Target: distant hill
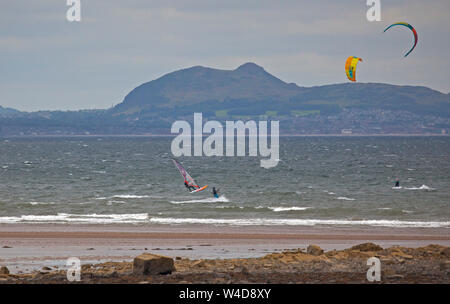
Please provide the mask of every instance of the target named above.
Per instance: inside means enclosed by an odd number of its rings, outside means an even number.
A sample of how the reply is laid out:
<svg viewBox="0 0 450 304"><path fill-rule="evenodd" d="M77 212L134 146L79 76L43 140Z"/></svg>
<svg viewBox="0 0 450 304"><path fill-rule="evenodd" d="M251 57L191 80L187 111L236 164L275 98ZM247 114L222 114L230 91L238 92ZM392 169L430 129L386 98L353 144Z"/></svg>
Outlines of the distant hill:
<svg viewBox="0 0 450 304"><path fill-rule="evenodd" d="M301 93L292 99L300 103L313 105L326 104L331 104L339 106L341 108L378 109L410 111L419 115L432 114L449 117L450 115L450 95L439 92L426 87L418 86L401 86L377 83L348 83L344 84L340 84L321 86L303 89Z"/></svg>
<svg viewBox="0 0 450 304"><path fill-rule="evenodd" d="M17 110L11 108L7 108L0 106L0 117L8 117L14 115L20 114L21 112Z"/></svg>
<svg viewBox="0 0 450 304"><path fill-rule="evenodd" d="M151 112L167 112L181 114L192 113L192 110L201 111L218 111L230 113L237 115L261 115L268 111L276 111L280 114L289 114L293 111L312 110L321 110L327 113L341 110L345 108L402 110L418 114L432 114L450 116L450 95L441 93L424 87L403 86L369 83L350 83L321 86L306 88L284 82L267 72L261 67L253 63L247 63L234 70L220 70L197 66L167 74L160 78L143 84L131 91L120 104L113 109L114 114L128 114Z"/></svg>
<svg viewBox="0 0 450 304"><path fill-rule="evenodd" d="M167 74L160 78L143 84L131 91L125 98L123 102L115 107L114 112L119 113L129 113L157 107L164 108L176 108L209 103L238 102L254 102L268 100L286 101L300 92L300 88L294 84L288 84L268 73L261 67L253 63L247 63L234 70L221 70L197 66Z"/></svg>
<svg viewBox="0 0 450 304"><path fill-rule="evenodd" d="M338 133L381 134L395 133L404 134L436 134L447 133L450 129L450 94L444 94L426 87L414 86L400 86L377 83L348 83L309 87L304 87L282 81L254 63L246 63L233 70L221 70L197 66L173 72L139 86L126 95L123 101L111 109L103 110L63 111L43 111L26 113L0 107L0 125L3 135L52 134L169 134L171 124L178 119L193 119L193 112L202 112L204 118L222 120L275 119L280 121L280 131L284 134L334 134Z"/></svg>

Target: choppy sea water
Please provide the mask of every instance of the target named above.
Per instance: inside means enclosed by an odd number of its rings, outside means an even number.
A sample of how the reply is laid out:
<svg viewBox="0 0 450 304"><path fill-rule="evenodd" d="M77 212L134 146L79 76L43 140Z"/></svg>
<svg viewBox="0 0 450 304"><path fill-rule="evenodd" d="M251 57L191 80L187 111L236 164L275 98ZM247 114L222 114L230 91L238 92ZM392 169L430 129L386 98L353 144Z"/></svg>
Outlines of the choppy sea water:
<svg viewBox="0 0 450 304"><path fill-rule="evenodd" d="M181 177L171 160L170 146L172 138L132 137L82 137L66 138L1 139L0 144L0 223L94 223L252 225L303 225L352 226L356 225L398 227L450 227L450 137L280 137L280 162L277 167L269 169L260 168L260 158L250 157L182 157L178 159L201 185L208 184L209 188L202 193L191 194L186 191ZM219 187L222 196L218 199L212 198L211 186ZM400 178L401 189L393 188L395 178Z"/></svg>

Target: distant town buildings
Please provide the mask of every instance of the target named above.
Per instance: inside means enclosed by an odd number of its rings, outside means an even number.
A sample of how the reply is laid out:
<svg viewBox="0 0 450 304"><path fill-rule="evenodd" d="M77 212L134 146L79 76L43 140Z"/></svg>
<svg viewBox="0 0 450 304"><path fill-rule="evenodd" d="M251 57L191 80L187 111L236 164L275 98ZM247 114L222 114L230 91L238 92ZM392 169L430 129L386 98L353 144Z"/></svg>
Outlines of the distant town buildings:
<svg viewBox="0 0 450 304"><path fill-rule="evenodd" d="M342 129L341 132L341 134L346 135L348 135L352 134L352 129Z"/></svg>

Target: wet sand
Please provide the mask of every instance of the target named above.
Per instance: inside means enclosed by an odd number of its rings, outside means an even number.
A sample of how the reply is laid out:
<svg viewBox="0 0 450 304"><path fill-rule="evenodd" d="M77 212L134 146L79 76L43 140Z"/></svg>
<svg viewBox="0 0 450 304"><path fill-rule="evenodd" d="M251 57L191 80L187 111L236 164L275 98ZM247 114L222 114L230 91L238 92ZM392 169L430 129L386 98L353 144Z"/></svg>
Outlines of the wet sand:
<svg viewBox="0 0 450 304"><path fill-rule="evenodd" d="M316 244L326 250L341 250L364 242L373 242L383 247L400 246L415 248L432 244L450 246L450 230L443 228L398 228L374 227L330 227L318 226L310 227L288 226L243 226L176 225L92 225L33 224L2 224L0 228L0 266L7 266L12 273L23 273L37 270L43 267L63 267L68 257L78 257L83 264L113 261L130 261L136 256L144 252L150 252L167 256L194 259L215 259L258 258L273 252L281 252L286 250L305 249L310 244Z"/></svg>

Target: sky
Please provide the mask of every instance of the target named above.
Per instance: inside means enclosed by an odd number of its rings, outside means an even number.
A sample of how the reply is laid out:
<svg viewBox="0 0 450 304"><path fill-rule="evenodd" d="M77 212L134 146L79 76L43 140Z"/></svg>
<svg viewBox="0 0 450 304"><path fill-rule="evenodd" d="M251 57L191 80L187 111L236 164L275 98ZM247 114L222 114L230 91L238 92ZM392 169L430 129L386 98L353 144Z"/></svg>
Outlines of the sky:
<svg viewBox="0 0 450 304"><path fill-rule="evenodd" d="M426 86L447 94L450 90L450 0L381 0L381 22L369 22L365 16L369 8L365 0L319 0L313 1L291 0L179 0L81 0L81 22L70 22L65 18L68 7L65 0L1 0L0 5L0 105L25 111L48 110L72 110L108 108L121 102L128 92L139 85L179 69L198 65L221 69L232 70L247 62L254 62L270 73L286 82L305 87L347 82L343 64L349 55L363 58L357 69L357 80L364 83L371 82ZM419 40L417 47L407 58L402 57L413 45L412 32L403 27L396 27L383 34L384 27L399 21L409 22L418 30Z"/></svg>

